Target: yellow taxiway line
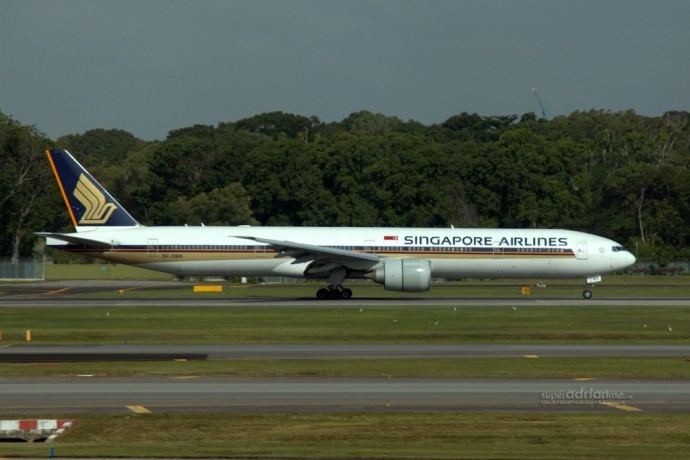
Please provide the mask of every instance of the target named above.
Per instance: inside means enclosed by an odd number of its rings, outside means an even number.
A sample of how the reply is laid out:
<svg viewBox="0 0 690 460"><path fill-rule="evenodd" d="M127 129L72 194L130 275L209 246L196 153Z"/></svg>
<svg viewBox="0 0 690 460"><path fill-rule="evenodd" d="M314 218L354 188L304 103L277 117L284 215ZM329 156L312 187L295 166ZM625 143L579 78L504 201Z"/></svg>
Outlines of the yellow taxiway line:
<svg viewBox="0 0 690 460"><path fill-rule="evenodd" d="M134 413L143 414L151 413L152 412L148 409L142 406L125 406Z"/></svg>

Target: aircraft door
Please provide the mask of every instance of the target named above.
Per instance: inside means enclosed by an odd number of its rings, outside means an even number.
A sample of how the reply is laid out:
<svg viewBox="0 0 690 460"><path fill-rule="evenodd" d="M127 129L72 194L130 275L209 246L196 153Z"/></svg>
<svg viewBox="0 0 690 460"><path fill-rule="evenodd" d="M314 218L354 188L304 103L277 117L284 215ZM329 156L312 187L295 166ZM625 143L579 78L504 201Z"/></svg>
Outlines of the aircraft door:
<svg viewBox="0 0 690 460"><path fill-rule="evenodd" d="M257 258L266 258L269 247L270 246L258 243L254 245L254 257Z"/></svg>
<svg viewBox="0 0 690 460"><path fill-rule="evenodd" d="M587 242L578 242L577 244L576 255L578 260L587 260L588 256Z"/></svg>
<svg viewBox="0 0 690 460"><path fill-rule="evenodd" d="M375 253L375 241L373 240L365 240L364 243L364 252L369 253Z"/></svg>
<svg viewBox="0 0 690 460"><path fill-rule="evenodd" d="M499 245L495 242L492 248L492 254L493 258L504 258L505 254L505 251L503 247L497 246Z"/></svg>
<svg viewBox="0 0 690 460"><path fill-rule="evenodd" d="M155 257L158 256L158 239L148 239L147 244L147 256L151 257Z"/></svg>

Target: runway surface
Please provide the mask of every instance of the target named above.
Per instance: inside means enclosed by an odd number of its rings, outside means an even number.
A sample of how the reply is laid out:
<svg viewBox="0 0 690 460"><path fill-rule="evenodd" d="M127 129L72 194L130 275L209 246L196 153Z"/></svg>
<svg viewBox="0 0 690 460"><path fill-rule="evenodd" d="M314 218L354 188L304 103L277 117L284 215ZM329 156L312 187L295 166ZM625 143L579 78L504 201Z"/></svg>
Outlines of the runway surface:
<svg viewBox="0 0 690 460"><path fill-rule="evenodd" d="M184 359L195 360L270 359L407 359L472 358L521 358L525 356L552 357L629 357L643 357L652 358L669 357L690 358L690 345L636 345L632 344L608 345L575 344L569 345L535 344L513 345L503 344L224 344L220 345L16 345L0 348L0 362L40 362L141 361Z"/></svg>
<svg viewBox="0 0 690 460"><path fill-rule="evenodd" d="M115 414L132 412L181 414L251 412L471 411L550 411L583 412L618 411L662 413L690 413L690 381L666 379L569 379L459 378L214 378L189 375L163 378L134 377L122 378L85 375L80 377L24 378L0 378L0 414L83 413ZM147 355L171 359L193 354L199 359L277 359L470 358L538 356L542 357L665 356L690 357L690 345L361 345L254 345L16 346L0 349L0 360L7 362L31 362L64 361L64 356L71 356L78 360L122 360L125 355L136 361Z"/></svg>
<svg viewBox="0 0 690 460"><path fill-rule="evenodd" d="M82 280L80 281L57 281L34 283L18 283L0 284L0 307L107 307L111 308L140 306L161 307L189 307L193 306L216 307L312 307L319 308L336 306L349 307L382 306L410 307L429 306L481 306L490 307L521 306L525 307L574 306L667 306L690 307L690 297L653 297L635 298L631 297L603 298L582 299L577 288L573 292L573 296L568 298L550 298L522 296L518 297L447 297L435 296L433 290L423 296L357 297L347 300L329 300L319 301L312 297L232 297L216 298L202 297L192 298L166 297L148 298L137 294L142 291L179 289L187 287L191 289L191 285L168 281L130 281ZM82 298L72 296L76 294L104 293L111 295L122 290L122 294L114 298Z"/></svg>
<svg viewBox="0 0 690 460"><path fill-rule="evenodd" d="M154 378L147 379L113 378L0 380L0 414L65 413L171 413L293 412L432 411L620 411L660 413L690 413L690 381L631 380L608 380L582 381L555 379L439 379L417 378L394 379L348 378L206 378L194 379Z"/></svg>

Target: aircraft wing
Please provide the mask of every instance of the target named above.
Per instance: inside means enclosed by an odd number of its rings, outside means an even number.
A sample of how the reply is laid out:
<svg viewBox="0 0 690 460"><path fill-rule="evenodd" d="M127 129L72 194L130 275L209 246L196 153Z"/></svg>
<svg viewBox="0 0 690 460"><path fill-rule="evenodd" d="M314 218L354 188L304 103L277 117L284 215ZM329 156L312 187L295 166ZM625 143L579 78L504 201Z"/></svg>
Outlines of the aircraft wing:
<svg viewBox="0 0 690 460"><path fill-rule="evenodd" d="M370 269L379 263L381 259L376 254L358 252L347 250L295 242L275 240L248 236L236 236L236 238L243 238L270 245L277 251L277 257L291 257L295 258L294 264L313 261L322 264L331 264L335 266L342 266L353 269L362 270Z"/></svg>
<svg viewBox="0 0 690 460"><path fill-rule="evenodd" d="M111 244L100 241L72 235L68 234L57 233L43 232L36 232L35 234L38 236L57 239L63 241L70 243L78 244L86 246L90 248L99 249L109 249L113 247Z"/></svg>

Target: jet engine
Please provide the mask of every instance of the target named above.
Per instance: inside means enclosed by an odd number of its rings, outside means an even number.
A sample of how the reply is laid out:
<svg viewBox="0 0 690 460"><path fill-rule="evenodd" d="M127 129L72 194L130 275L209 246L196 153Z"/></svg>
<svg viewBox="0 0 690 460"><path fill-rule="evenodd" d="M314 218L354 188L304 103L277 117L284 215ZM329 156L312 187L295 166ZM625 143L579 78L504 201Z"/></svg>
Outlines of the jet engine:
<svg viewBox="0 0 690 460"><path fill-rule="evenodd" d="M375 282L384 285L385 290L409 292L423 292L429 290L430 286L431 270L431 265L430 260L426 259L398 258L384 259L381 264L377 265L368 276Z"/></svg>

